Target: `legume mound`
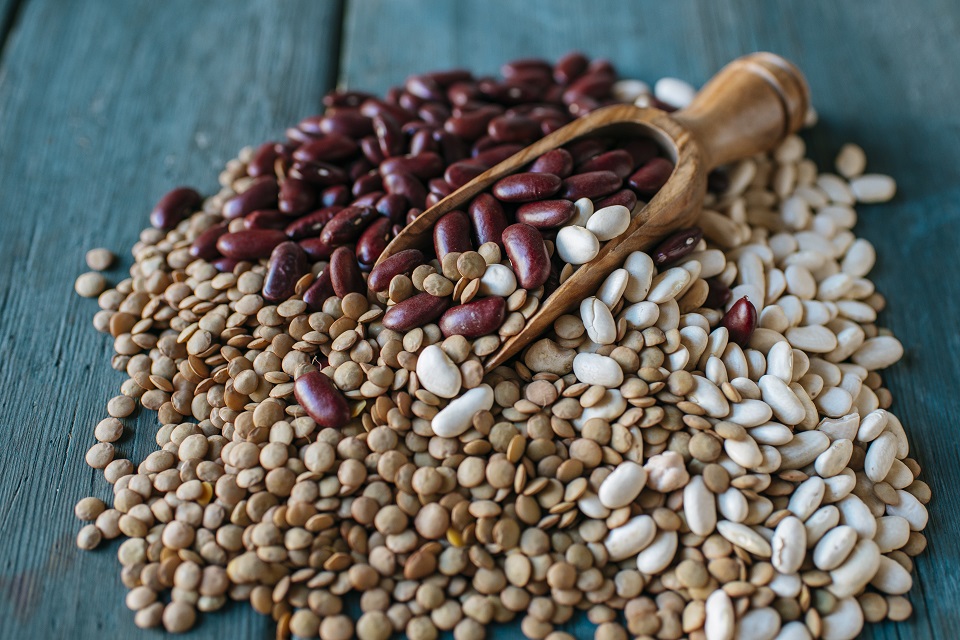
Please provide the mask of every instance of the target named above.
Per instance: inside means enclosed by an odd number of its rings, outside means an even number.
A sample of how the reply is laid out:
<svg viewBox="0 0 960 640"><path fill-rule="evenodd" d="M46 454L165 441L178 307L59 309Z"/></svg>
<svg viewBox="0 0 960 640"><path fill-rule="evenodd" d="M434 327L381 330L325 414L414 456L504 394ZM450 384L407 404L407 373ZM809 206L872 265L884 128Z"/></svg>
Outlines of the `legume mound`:
<svg viewBox="0 0 960 640"><path fill-rule="evenodd" d="M386 329L384 313L417 296L481 295L477 282L493 267L486 294L519 268L490 246L442 263L421 256L368 289L367 272L400 226L486 168L582 114L617 100L671 109L688 103L695 90L680 80L664 77L653 86L618 78L611 64L572 53L553 65L536 59L507 63L499 80L456 70L413 76L382 99L354 91L327 95L324 112L286 130L286 140L243 150L224 170L214 196L179 187L162 198L134 248L130 276L104 292L102 275L84 273L75 284L79 295L100 297L93 325L114 337L113 367L130 375L98 424L86 460L114 486L113 506L88 497L76 505L80 549L123 536L118 555L136 625L180 632L233 598L276 620L278 637L382 640L404 631L411 640L429 640L448 630L458 640L483 639L490 624L519 618L526 638L556 640L572 637L559 629L580 609L596 627L596 638L854 638L866 622L908 617L913 557L924 550L929 494L879 372L902 357L901 343L875 323L886 302L866 277L877 258L869 241L855 238L856 203L888 201L896 189L888 176L868 175L862 148L844 145L832 173L820 173L795 135L775 151L714 172L697 229L684 230L648 254L634 253L574 315L566 315L517 358L485 376L479 356L504 334L444 336L435 322ZM120 456L116 444L137 405L158 413L157 450L138 463ZM568 212L587 227L596 202L588 198ZM357 591L362 615L355 621L344 612L344 597ZM88 258L91 268L110 266L113 255L100 249ZM521 326L526 299L507 306Z"/></svg>

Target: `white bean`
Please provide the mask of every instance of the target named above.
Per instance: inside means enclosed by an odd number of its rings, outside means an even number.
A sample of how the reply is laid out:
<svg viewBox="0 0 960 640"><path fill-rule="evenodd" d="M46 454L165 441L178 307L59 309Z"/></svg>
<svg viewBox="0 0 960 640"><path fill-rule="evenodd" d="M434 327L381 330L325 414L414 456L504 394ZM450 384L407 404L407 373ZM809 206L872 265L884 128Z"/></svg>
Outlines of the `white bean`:
<svg viewBox="0 0 960 640"><path fill-rule="evenodd" d="M581 318L588 335L593 342L602 345L612 344L616 341L617 333L616 323L608 307L601 301L593 296L582 301L580 307Z"/></svg>
<svg viewBox="0 0 960 640"><path fill-rule="evenodd" d="M851 192L856 198L858 202L865 203L879 203L886 202L892 199L896 193L897 184L890 176L879 174L866 174L851 180L850 185Z"/></svg>
<svg viewBox="0 0 960 640"><path fill-rule="evenodd" d="M437 436L448 438L456 437L470 429L475 414L481 411L487 411L492 408L494 399L493 389L488 385L482 384L477 387L469 390L435 415L430 425L433 431Z"/></svg>
<svg viewBox="0 0 960 640"><path fill-rule="evenodd" d="M612 205L595 211L587 220L586 228L594 234L599 241L604 242L617 237L626 231L630 223L630 211L624 205Z"/></svg>
<svg viewBox="0 0 960 640"><path fill-rule="evenodd" d="M564 226L559 231L556 238L556 249L560 257L564 262L575 265L584 264L592 260L598 255L600 247L598 238L590 231L583 227L575 226Z"/></svg>

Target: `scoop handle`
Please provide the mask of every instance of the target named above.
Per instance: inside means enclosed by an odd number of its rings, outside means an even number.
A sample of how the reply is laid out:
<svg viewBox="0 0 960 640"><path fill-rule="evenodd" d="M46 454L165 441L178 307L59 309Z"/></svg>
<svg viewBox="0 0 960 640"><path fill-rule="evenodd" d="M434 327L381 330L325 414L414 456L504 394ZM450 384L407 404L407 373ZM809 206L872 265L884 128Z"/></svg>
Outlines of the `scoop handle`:
<svg viewBox="0 0 960 640"><path fill-rule="evenodd" d="M734 60L718 72L702 89L688 106L674 116L694 137L704 157L705 162L711 169L724 164L775 148L786 136L799 130L804 121L809 106L809 90L804 76L792 63L777 55L766 52L758 52Z"/></svg>

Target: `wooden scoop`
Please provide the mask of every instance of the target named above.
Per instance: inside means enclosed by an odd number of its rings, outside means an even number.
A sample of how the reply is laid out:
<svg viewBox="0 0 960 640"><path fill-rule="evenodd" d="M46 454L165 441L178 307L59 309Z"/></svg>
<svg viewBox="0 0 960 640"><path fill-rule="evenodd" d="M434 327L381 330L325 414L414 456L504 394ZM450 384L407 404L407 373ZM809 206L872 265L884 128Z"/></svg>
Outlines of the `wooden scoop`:
<svg viewBox="0 0 960 640"><path fill-rule="evenodd" d="M483 173L430 208L401 231L386 248L379 261L404 249L432 247L433 225L448 212L466 207L472 199L503 177L517 172L545 153L583 137L603 136L628 138L641 136L653 138L676 165L672 175L659 192L634 216L626 232L602 245L597 257L579 268L542 302L538 310L527 321L520 333L508 339L484 361L486 371L492 370L549 330L556 318L577 308L582 300L596 293L604 279L634 251L648 250L670 233L694 225L699 215L699 206L706 192L707 176L713 168L775 148L786 136L800 129L808 108L808 88L802 73L792 64L778 55L762 52L735 59L712 78L685 109L671 114L655 108L642 108L631 105L614 105L596 110L550 134Z"/></svg>

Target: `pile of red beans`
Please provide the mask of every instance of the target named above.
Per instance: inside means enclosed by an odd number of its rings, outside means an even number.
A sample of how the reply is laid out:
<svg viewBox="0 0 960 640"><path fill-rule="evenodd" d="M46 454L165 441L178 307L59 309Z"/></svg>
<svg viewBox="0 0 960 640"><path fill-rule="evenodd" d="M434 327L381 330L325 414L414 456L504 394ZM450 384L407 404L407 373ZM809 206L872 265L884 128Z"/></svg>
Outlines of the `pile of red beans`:
<svg viewBox="0 0 960 640"><path fill-rule="evenodd" d="M366 291L361 273L371 268L385 247L407 222L476 176L578 116L615 101L610 93L618 74L607 60L590 60L575 51L551 65L541 60L518 60L503 65L501 79L478 77L463 69L411 76L402 87L392 88L384 99L362 92L336 92L325 97L325 113L307 118L286 131L286 140L262 143L245 169L250 181L244 190L222 202L222 221L208 228L194 241L190 255L210 262L222 271L231 271L238 262L270 258L269 272L263 286L263 298L277 302L293 295L296 283L318 261L330 262L303 297L311 309L320 309L326 297ZM622 153L609 154L594 140L570 149L581 176L567 176L562 187L568 198L600 186L597 179L621 170ZM171 229L201 206L202 196L190 188L177 188L162 198L150 216L156 228ZM619 191L621 177L608 200L636 200L632 193ZM510 200L508 183L497 185L503 200ZM471 215L482 215L483 199L471 206ZM521 220L550 214L539 211L519 214ZM476 229L478 243L486 238L484 229ZM558 182L563 171L543 179ZM541 163L557 162L557 156L543 157ZM637 146L631 155L647 153Z"/></svg>

